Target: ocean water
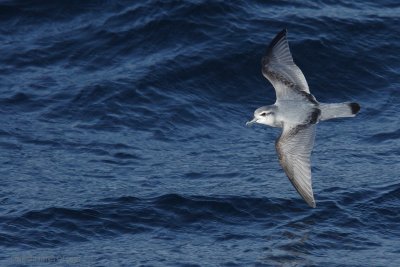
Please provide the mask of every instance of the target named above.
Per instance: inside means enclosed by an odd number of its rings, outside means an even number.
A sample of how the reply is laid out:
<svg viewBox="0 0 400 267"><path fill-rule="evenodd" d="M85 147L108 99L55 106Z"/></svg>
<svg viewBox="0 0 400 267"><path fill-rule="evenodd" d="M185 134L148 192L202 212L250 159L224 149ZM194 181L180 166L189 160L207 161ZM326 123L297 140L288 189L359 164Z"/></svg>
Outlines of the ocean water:
<svg viewBox="0 0 400 267"><path fill-rule="evenodd" d="M400 26L400 5L397 0L369 1L154 1L21 1L0 2L0 266L400 266ZM312 157L313 185L318 208L311 209L299 196L279 166L274 144L281 130L259 126L249 128L244 125L256 108L275 102L275 93L268 81L262 77L260 61L268 43L283 28L288 28L288 38L295 61L303 71L313 94L321 102L356 101L363 107L357 117L320 123L317 128L316 144Z"/></svg>

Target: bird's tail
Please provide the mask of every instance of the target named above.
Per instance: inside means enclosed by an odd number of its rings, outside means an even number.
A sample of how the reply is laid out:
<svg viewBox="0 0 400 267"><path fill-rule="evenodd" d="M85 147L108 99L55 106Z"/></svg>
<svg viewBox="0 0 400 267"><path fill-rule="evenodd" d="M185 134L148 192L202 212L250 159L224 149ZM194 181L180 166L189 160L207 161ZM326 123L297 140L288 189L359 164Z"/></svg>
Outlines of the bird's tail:
<svg viewBox="0 0 400 267"><path fill-rule="evenodd" d="M327 120L335 118L349 117L353 117L358 113L360 109L360 105L358 103L350 102L347 102L343 103L336 103L330 104L320 103L320 105L321 115L320 120Z"/></svg>

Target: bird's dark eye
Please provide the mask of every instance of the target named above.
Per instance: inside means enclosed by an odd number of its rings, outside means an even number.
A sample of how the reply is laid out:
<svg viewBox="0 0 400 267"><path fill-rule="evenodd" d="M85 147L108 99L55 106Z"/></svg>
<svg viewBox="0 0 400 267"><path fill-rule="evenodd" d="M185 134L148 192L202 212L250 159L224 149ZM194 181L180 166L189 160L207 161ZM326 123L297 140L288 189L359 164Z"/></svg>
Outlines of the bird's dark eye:
<svg viewBox="0 0 400 267"><path fill-rule="evenodd" d="M271 114L270 113L264 112L259 115L264 116Z"/></svg>

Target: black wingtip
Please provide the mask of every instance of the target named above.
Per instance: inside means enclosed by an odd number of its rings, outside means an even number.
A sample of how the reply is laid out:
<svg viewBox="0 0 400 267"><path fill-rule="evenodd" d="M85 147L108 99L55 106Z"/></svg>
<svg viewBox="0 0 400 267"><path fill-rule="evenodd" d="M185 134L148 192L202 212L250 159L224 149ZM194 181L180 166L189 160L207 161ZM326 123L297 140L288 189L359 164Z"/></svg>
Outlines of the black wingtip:
<svg viewBox="0 0 400 267"><path fill-rule="evenodd" d="M286 35L287 33L287 28L283 28L278 34L278 35L281 34Z"/></svg>
<svg viewBox="0 0 400 267"><path fill-rule="evenodd" d="M357 114L359 112L361 107L360 106L358 103L352 102L354 103L351 103L349 104L352 112L352 114Z"/></svg>
<svg viewBox="0 0 400 267"><path fill-rule="evenodd" d="M287 31L287 29L285 28L279 32L274 38L269 45L267 49L267 55L268 53L281 39L286 37Z"/></svg>

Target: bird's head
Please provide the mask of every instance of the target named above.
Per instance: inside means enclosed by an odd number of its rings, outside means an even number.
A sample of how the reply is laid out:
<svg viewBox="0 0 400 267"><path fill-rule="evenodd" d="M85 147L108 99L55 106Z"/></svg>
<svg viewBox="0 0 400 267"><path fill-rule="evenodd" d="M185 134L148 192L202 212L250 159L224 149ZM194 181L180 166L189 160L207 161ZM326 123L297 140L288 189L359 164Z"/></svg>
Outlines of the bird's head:
<svg viewBox="0 0 400 267"><path fill-rule="evenodd" d="M264 124L269 126L276 127L276 119L275 115L276 107L274 106L264 106L255 110L254 114L254 118L250 121L247 122L246 125L251 125L255 123Z"/></svg>

